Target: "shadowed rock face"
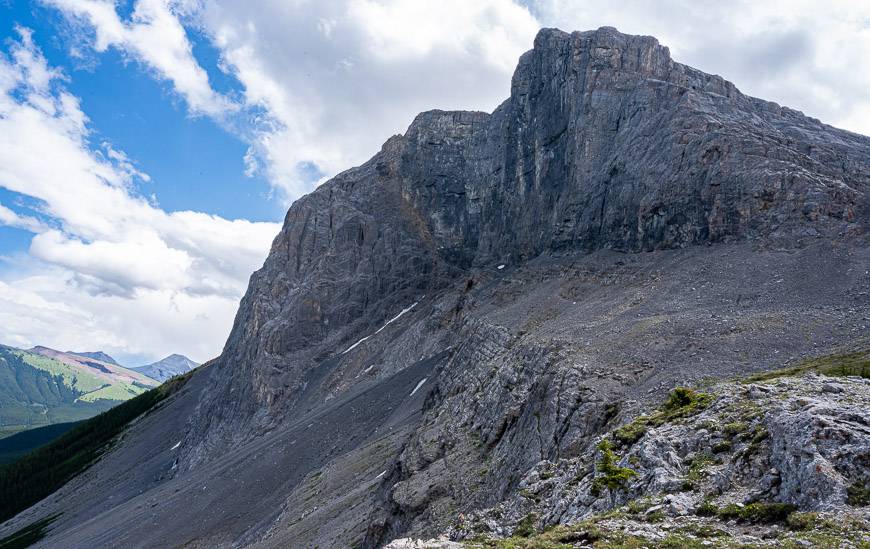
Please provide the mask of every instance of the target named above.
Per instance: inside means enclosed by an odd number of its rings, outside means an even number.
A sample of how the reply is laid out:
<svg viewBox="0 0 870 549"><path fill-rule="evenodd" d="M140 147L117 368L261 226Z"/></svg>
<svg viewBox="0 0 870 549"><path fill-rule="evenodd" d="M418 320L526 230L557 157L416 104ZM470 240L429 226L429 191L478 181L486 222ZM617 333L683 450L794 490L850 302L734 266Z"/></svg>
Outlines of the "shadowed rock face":
<svg viewBox="0 0 870 549"><path fill-rule="evenodd" d="M493 506L510 495L536 462L584 455L595 437L676 385L770 368L863 336L870 313L870 255L865 234L870 208L870 138L832 128L790 109L743 95L729 82L674 62L656 40L604 28L579 34L543 29L517 66L510 97L492 113L431 111L418 115L404 135L393 136L369 162L339 175L292 205L262 269L253 274L222 356L195 372L188 389L166 408L190 414L184 426L154 413L93 471L105 483L65 487L65 495L30 511L26 519L63 509L52 535L72 546L105 539L140 540L144 545L377 547L401 534L439 534L460 513ZM151 440L181 441L149 453L148 469L132 466L135 445ZM106 471L130 471L118 481Z"/></svg>

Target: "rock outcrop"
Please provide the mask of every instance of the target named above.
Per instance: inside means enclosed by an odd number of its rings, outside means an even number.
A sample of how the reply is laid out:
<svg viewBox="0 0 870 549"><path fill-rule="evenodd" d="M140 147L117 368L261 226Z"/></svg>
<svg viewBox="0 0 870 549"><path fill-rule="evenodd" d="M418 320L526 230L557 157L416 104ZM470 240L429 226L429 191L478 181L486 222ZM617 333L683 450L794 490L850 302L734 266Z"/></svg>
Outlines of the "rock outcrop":
<svg viewBox="0 0 870 549"><path fill-rule="evenodd" d="M865 417L870 405L870 379L810 374L796 377L785 376L757 383L731 382L710 387L707 393L692 392L694 401L686 401L685 412L667 413L655 422L656 414L644 415L604 435L610 446L575 458L540 462L521 479L513 496L496 507L464 518L457 531L460 536L483 532L505 535L532 513L540 525L576 523L591 516L636 500L661 501L644 510L675 516L703 513L705 507L744 506L760 502L785 504L804 511L829 512L859 511L868 504L850 497L850 491L862 491L870 480L870 421ZM604 451L613 456L615 466L632 471L621 477L601 470ZM693 409L701 398L710 400ZM614 482L606 487L609 473Z"/></svg>
<svg viewBox="0 0 870 549"><path fill-rule="evenodd" d="M728 81L676 63L657 41L604 28L588 32L541 31L514 73L510 97L492 113L431 111L418 115L404 134L392 137L368 163L344 172L292 205L262 269L253 274L222 356L200 370L166 408L190 413L184 425L154 412L91 471L97 478L70 483L59 495L19 516L5 529L63 510L51 535L74 547L108 541L162 546L377 547L401 537L435 537L455 525L456 519L515 499L542 462L579 463L593 454L600 436L665 396L671 387L781 367L867 335L870 312L870 138L836 129L788 108L743 95ZM813 460L783 461L778 490L809 489L797 480ZM131 466L134 448L146 441L172 441L152 447L146 466ZM600 506L578 495L570 513L578 518ZM679 460L666 462L662 479L684 474ZM798 438L771 448L771 455L791 455ZM782 433L799 429L793 416L782 415ZM823 498L804 493L803 507L824 506ZM812 477L830 489L832 478ZM675 439L661 438L663 453Z"/></svg>

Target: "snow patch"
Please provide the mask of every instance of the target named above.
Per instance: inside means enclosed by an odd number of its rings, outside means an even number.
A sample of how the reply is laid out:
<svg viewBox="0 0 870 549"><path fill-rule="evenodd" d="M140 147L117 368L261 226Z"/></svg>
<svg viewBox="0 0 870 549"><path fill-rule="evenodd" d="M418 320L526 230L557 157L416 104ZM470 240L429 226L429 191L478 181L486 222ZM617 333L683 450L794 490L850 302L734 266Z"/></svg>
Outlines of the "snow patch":
<svg viewBox="0 0 870 549"><path fill-rule="evenodd" d="M352 350L365 341L376 335L385 329L389 325L397 320L406 313L413 309L420 301L417 301L397 314L397 315L388 321L379 329L375 333L368 336L362 338L358 341L345 350L342 354L345 354Z"/></svg>
<svg viewBox="0 0 870 549"><path fill-rule="evenodd" d="M423 384L427 381L428 377L424 377L416 386L410 394L409 396L411 396L417 392L423 385Z"/></svg>
<svg viewBox="0 0 870 549"><path fill-rule="evenodd" d="M375 365L373 364L371 365L360 372L355 376L355 379L359 378L361 375L369 373L374 367Z"/></svg>

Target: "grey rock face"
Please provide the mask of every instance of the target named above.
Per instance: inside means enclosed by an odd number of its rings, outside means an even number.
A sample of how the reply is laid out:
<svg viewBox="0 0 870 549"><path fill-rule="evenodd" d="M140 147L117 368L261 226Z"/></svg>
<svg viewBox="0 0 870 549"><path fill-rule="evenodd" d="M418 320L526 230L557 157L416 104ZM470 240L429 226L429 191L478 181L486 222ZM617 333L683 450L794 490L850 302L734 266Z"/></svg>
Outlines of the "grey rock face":
<svg viewBox="0 0 870 549"><path fill-rule="evenodd" d="M116 538L156 546L377 547L398 538L438 536L461 516L504 503L513 513L535 507L576 517L620 502L590 496L588 477L559 499L535 491L566 464L588 464L596 439L678 385L776 367L866 335L870 316L870 248L865 237L870 213L870 138L832 128L787 108L745 96L727 81L676 63L656 40L603 29L578 34L544 29L518 64L509 98L492 113L431 111L418 115L404 135L393 136L369 162L340 174L291 206L262 269L253 274L222 356L193 374L191 389L168 405L189 412L187 424L161 423L158 410L94 471L130 471L90 489L83 483L29 511L28 519L63 511L50 535L73 548ZM691 442L648 436L641 446L648 461L643 490L665 490L682 480L682 453ZM145 468L129 466L134 441L166 441ZM807 470L814 456L781 457L779 476ZM762 463L746 478L776 486L776 476ZM661 504L679 514L690 503L677 499ZM771 452L794 456L796 438ZM800 429L792 416L784 417L784 431ZM841 471L845 467L820 449L817 453ZM834 476L811 480L819 490Z"/></svg>
<svg viewBox="0 0 870 549"><path fill-rule="evenodd" d="M417 117L404 136L394 136L370 162L341 174L295 204L290 209L264 267L253 276L214 378L213 397L204 401L202 415L209 422L239 422L270 409L273 413L301 395L304 373L337 348L379 328L391 316L427 294L431 295L481 267L518 263L538 257L610 249L629 252L747 239L765 246L801 246L823 237L836 239L863 234L870 206L870 138L828 127L793 110L742 95L731 83L672 61L667 50L650 37L629 36L606 28L569 34L548 28L538 34L533 50L523 55L513 78L511 96L493 113L427 111Z"/></svg>
<svg viewBox="0 0 870 549"><path fill-rule="evenodd" d="M721 384L708 389L719 397L702 413L648 430L637 442L617 446L618 465L630 468L636 473L622 488L595 493L593 479L602 475L594 465L601 455L593 452L576 458L540 462L519 481L519 491L492 509L469 515L452 534L462 537L488 531L504 537L523 518L534 512L540 525L571 524L600 511L647 497L647 513L659 511L670 517L694 515L703 500L716 505L780 502L807 511L824 511L846 515L861 511L847 503L847 487L864 481L870 462L870 424L865 416L870 406L870 380L855 377L839 378L835 383L851 396L846 400L824 389L832 380L824 376L809 375L800 377L786 377L748 386L738 383Z"/></svg>

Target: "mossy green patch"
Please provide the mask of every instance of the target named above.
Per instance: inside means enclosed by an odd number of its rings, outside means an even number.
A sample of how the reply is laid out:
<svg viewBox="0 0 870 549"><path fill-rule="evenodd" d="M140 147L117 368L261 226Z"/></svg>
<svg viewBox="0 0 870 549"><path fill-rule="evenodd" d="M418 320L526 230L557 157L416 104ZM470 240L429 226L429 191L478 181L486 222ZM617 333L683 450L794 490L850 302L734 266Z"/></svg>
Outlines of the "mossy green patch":
<svg viewBox="0 0 870 549"><path fill-rule="evenodd" d="M787 516L786 523L789 529L796 531L806 531L826 529L833 529L837 526L830 521L822 518L818 513L810 512L804 512L796 511L791 513Z"/></svg>
<svg viewBox="0 0 870 549"><path fill-rule="evenodd" d="M706 468L711 464L715 463L715 459L705 454L697 454L687 461L688 470L683 482L683 490L691 490L695 488L699 482L707 476Z"/></svg>
<svg viewBox="0 0 870 549"><path fill-rule="evenodd" d="M616 429L613 433L613 438L621 445L629 446L641 438L645 433L648 427L656 427L683 418L694 416L708 407L713 402L713 395L684 387L677 387L671 391L668 397L659 409L649 415L643 415L628 423Z"/></svg>
<svg viewBox="0 0 870 549"><path fill-rule="evenodd" d="M528 513L518 524L513 535L526 538L536 534L535 523L538 516L534 513Z"/></svg>
<svg viewBox="0 0 870 549"><path fill-rule="evenodd" d="M757 502L742 506L735 504L729 504L724 506L718 510L717 515L721 520L735 520L746 523L755 524L768 524L781 522L785 522L788 516L797 509L794 505L781 503L767 503Z"/></svg>
<svg viewBox="0 0 870 549"><path fill-rule="evenodd" d="M633 500L627 503L626 508L629 514L638 515L642 515L656 503L651 497L646 497Z"/></svg>
<svg viewBox="0 0 870 549"><path fill-rule="evenodd" d="M854 506L865 506L870 505L870 481L866 478L856 481L847 488L847 504Z"/></svg>
<svg viewBox="0 0 870 549"><path fill-rule="evenodd" d="M732 442L724 440L713 445L712 450L715 453L721 453L730 452L732 448Z"/></svg>
<svg viewBox="0 0 870 549"><path fill-rule="evenodd" d="M725 424L722 429L723 433L727 435L732 437L747 431L748 425L743 422L739 421Z"/></svg>

